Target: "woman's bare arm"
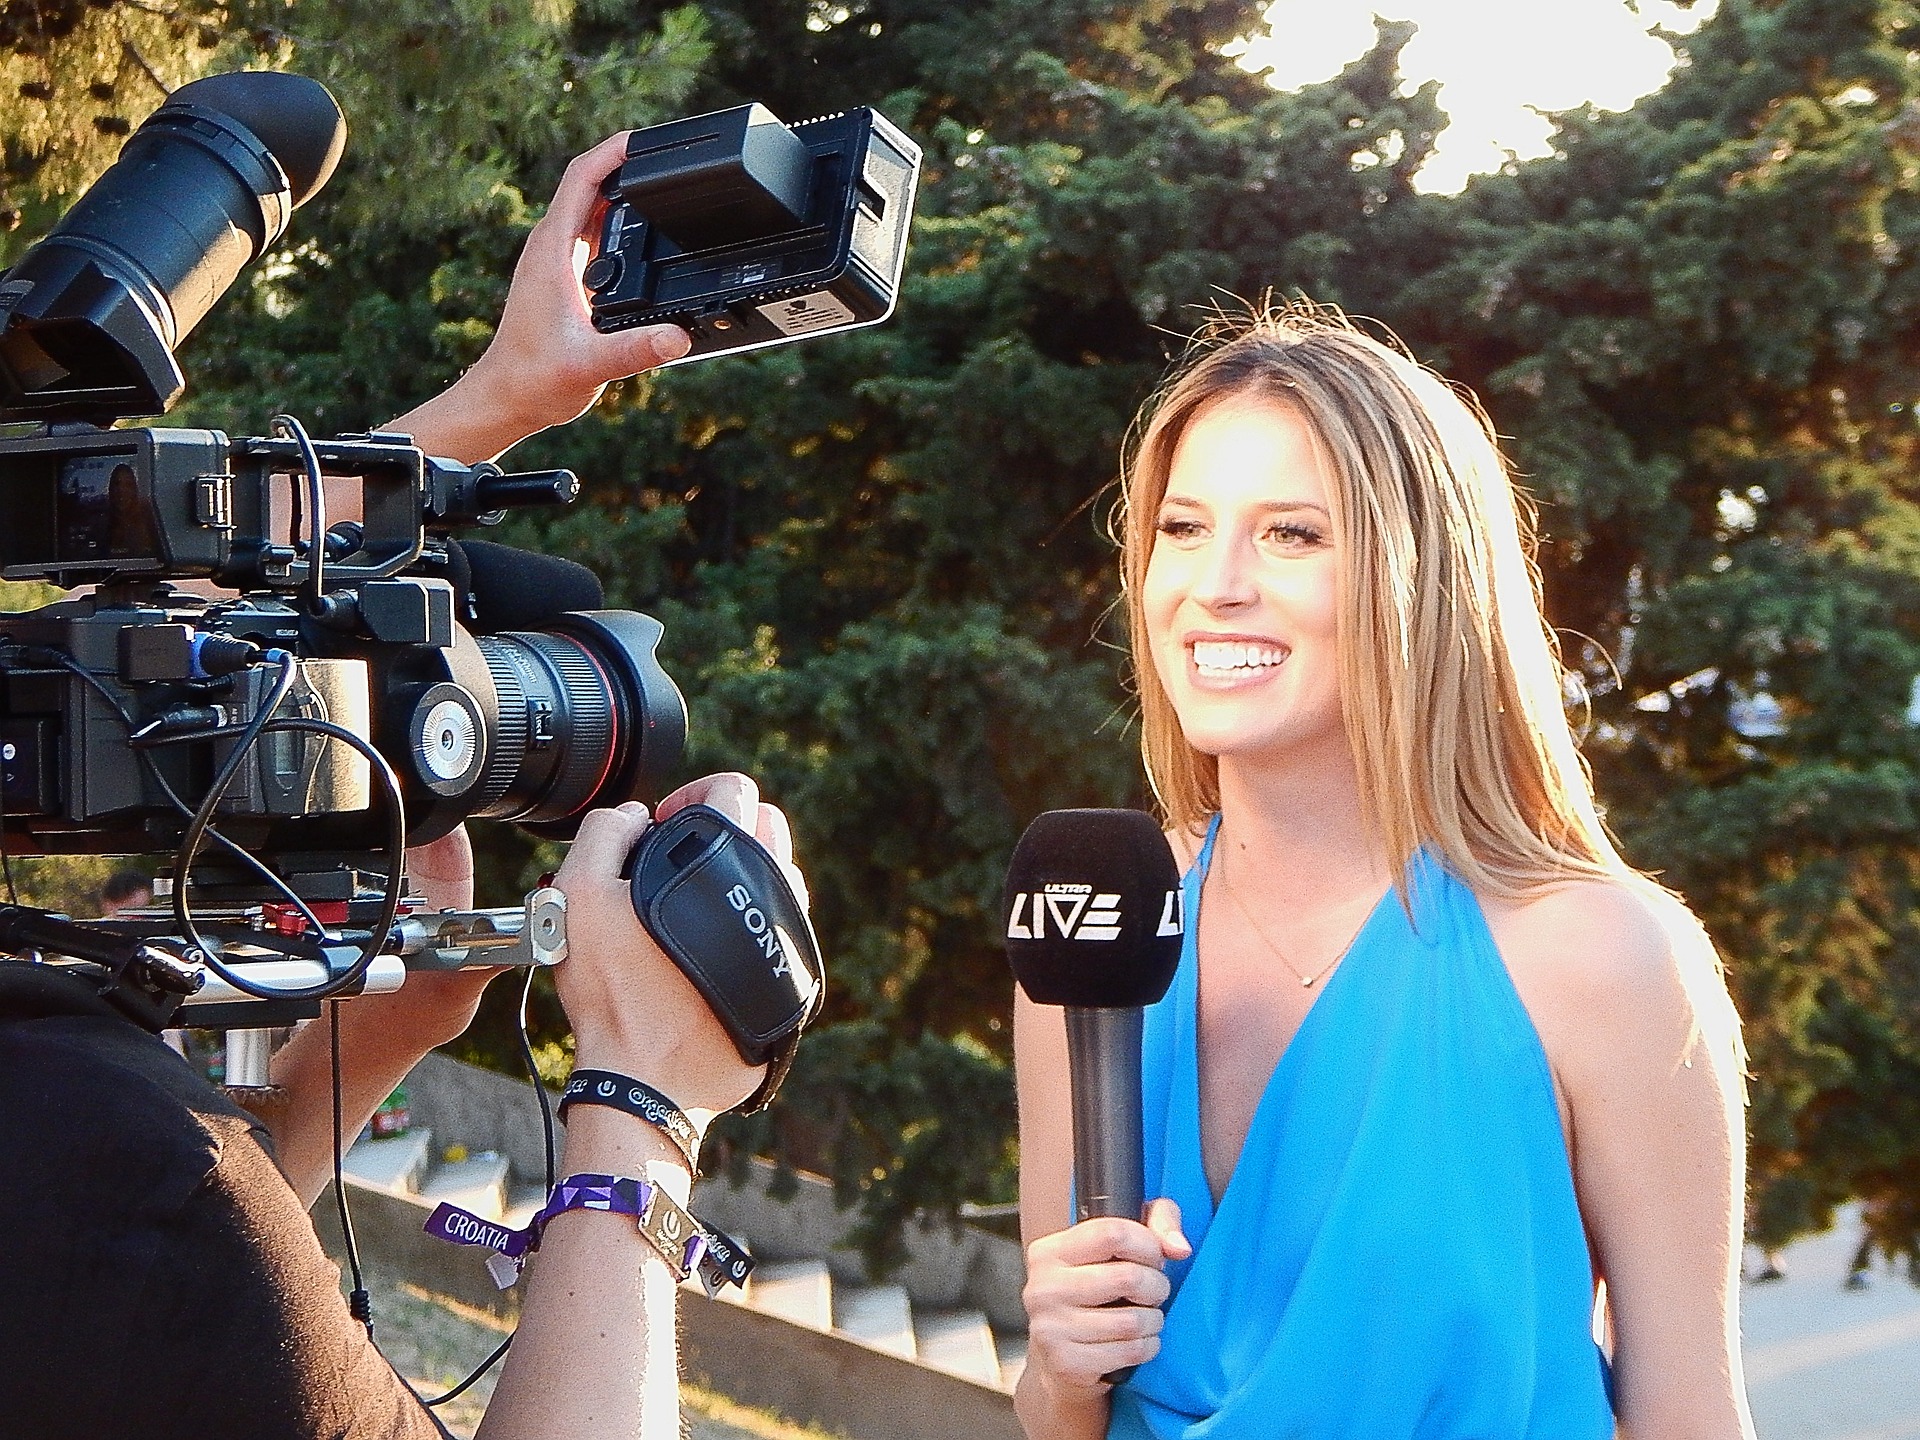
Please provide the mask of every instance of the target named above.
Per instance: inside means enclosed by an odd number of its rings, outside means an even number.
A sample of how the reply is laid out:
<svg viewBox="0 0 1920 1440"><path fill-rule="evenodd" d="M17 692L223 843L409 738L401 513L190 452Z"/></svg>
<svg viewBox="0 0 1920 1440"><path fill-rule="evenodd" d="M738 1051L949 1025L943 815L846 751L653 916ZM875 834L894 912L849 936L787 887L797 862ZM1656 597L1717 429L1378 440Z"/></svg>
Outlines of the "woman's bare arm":
<svg viewBox="0 0 1920 1440"><path fill-rule="evenodd" d="M1021 1151L1020 1194L1023 1239L1027 1244L1028 1279L1023 1297L1030 1323L1030 1355L1015 1395L1016 1412L1030 1437L1040 1440L1095 1440L1106 1433L1111 1410L1110 1391L1099 1378L1115 1369L1140 1363L1157 1351L1161 1311L1169 1286L1160 1268L1172 1238L1175 1252L1184 1254L1185 1240L1178 1237L1178 1213L1170 1201L1159 1201L1155 1229L1120 1219L1093 1220L1069 1227L1072 1143L1069 1069L1063 1011L1036 1005L1016 991L1014 1023ZM1109 1300L1132 1300L1131 1307L1108 1308Z"/></svg>
<svg viewBox="0 0 1920 1440"><path fill-rule="evenodd" d="M1744 1189L1744 1116L1738 1024L1708 939L1682 905L1649 886L1595 882L1571 886L1515 910L1495 927L1549 1053L1570 1117L1574 1179L1597 1270L1606 1284L1614 1347L1615 1406L1620 1436L1669 1440L1752 1440L1739 1350L1738 1283Z"/></svg>

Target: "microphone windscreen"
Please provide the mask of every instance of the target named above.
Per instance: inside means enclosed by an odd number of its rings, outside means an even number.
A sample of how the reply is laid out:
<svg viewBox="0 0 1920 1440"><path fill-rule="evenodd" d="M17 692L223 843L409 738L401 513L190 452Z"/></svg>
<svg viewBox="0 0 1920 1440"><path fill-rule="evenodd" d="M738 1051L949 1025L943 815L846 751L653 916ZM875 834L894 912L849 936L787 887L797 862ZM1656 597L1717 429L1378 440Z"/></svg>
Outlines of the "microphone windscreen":
<svg viewBox="0 0 1920 1440"><path fill-rule="evenodd" d="M172 93L166 104L190 104L228 116L249 130L273 155L288 177L292 204L297 208L315 193L332 174L345 148L346 124L338 104L324 86L308 77L275 71L245 71L210 76L190 82Z"/></svg>
<svg viewBox="0 0 1920 1440"><path fill-rule="evenodd" d="M596 574L585 566L565 558L470 538L448 543L449 572L457 593L472 597L471 628L481 634L540 629L567 612L601 609L604 604L603 588Z"/></svg>
<svg viewBox="0 0 1920 1440"><path fill-rule="evenodd" d="M1009 869L1005 895L1007 951L1016 978L1030 999L1041 1004L1104 1009L1151 1005L1164 996L1178 965L1182 940L1180 875L1169 845L1152 817L1137 810L1085 809L1042 812L1018 842Z"/></svg>

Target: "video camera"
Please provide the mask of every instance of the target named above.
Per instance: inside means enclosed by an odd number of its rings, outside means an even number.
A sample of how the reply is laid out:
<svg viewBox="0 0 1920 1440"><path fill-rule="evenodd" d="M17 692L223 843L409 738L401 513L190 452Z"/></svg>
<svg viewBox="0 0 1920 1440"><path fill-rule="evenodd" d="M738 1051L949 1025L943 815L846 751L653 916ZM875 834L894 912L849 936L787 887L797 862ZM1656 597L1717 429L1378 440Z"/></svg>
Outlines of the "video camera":
<svg viewBox="0 0 1920 1440"><path fill-rule="evenodd" d="M335 994L397 987L407 966L554 962L565 954L558 892L535 892L519 910L404 916L401 853L472 818L506 818L542 835L568 837L587 809L657 795L681 758L685 703L655 657L662 626L645 614L599 609L598 581L571 563L447 537L447 528L495 518L508 506L571 502L579 486L568 471L519 475L427 457L407 436L372 433L312 441L292 416L275 416L270 437L230 438L219 431L109 427L169 407L184 386L172 349L333 171L345 125L326 89L299 76L262 72L211 77L182 87L137 130L107 173L0 281L0 420L32 427L0 442L0 578L94 588L30 612L0 615L0 833L9 852L171 855L171 907L88 927L19 906L0 906L0 951L58 953L104 968L116 1003L155 1027L189 1000L196 1023L277 1024ZM787 187L804 209L786 242L798 252L873 211L842 147ZM838 248L880 268L890 310L918 153L903 190L892 185L891 253L874 258L871 237ZM698 232L706 249L725 248L727 196L707 172L692 199L721 213ZM328 525L328 479L359 484L362 518ZM685 186L653 191L685 226ZM768 227L757 219L744 243L768 250ZM183 580L234 592L212 598L178 587Z"/></svg>

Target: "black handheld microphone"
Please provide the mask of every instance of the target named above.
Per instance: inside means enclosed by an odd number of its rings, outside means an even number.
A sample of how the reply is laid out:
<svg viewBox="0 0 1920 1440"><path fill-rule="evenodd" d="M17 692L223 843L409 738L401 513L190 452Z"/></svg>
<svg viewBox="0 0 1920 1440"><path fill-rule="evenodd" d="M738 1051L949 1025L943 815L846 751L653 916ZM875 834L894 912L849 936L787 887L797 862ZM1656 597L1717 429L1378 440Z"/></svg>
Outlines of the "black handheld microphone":
<svg viewBox="0 0 1920 1440"><path fill-rule="evenodd" d="M1007 951L1016 979L1033 1002L1065 1007L1070 1061L1076 1220L1112 1215L1139 1221L1144 1205L1141 1074L1142 1009L1165 995L1178 965L1182 941L1180 876L1166 841L1152 817L1136 810L1087 809L1044 812L1025 831L1013 854L1006 887Z"/></svg>

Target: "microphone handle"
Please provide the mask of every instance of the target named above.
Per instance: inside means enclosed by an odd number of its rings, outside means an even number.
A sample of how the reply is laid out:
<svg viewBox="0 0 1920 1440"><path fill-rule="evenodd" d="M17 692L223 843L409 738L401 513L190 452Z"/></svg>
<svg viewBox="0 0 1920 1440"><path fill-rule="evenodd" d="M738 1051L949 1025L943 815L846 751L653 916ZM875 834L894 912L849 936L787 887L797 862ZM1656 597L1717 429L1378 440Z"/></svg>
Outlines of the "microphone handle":
<svg viewBox="0 0 1920 1440"><path fill-rule="evenodd" d="M1077 1221L1110 1215L1140 1221L1144 1206L1141 1070L1142 1008L1067 1008L1065 1012L1069 1048Z"/></svg>
<svg viewBox="0 0 1920 1440"><path fill-rule="evenodd" d="M1074 1154L1076 1220L1114 1216L1140 1221L1145 1207L1141 1075L1142 1008L1065 1008L1069 1052ZM1137 1367L1124 1367L1101 1377L1111 1385L1125 1383Z"/></svg>

